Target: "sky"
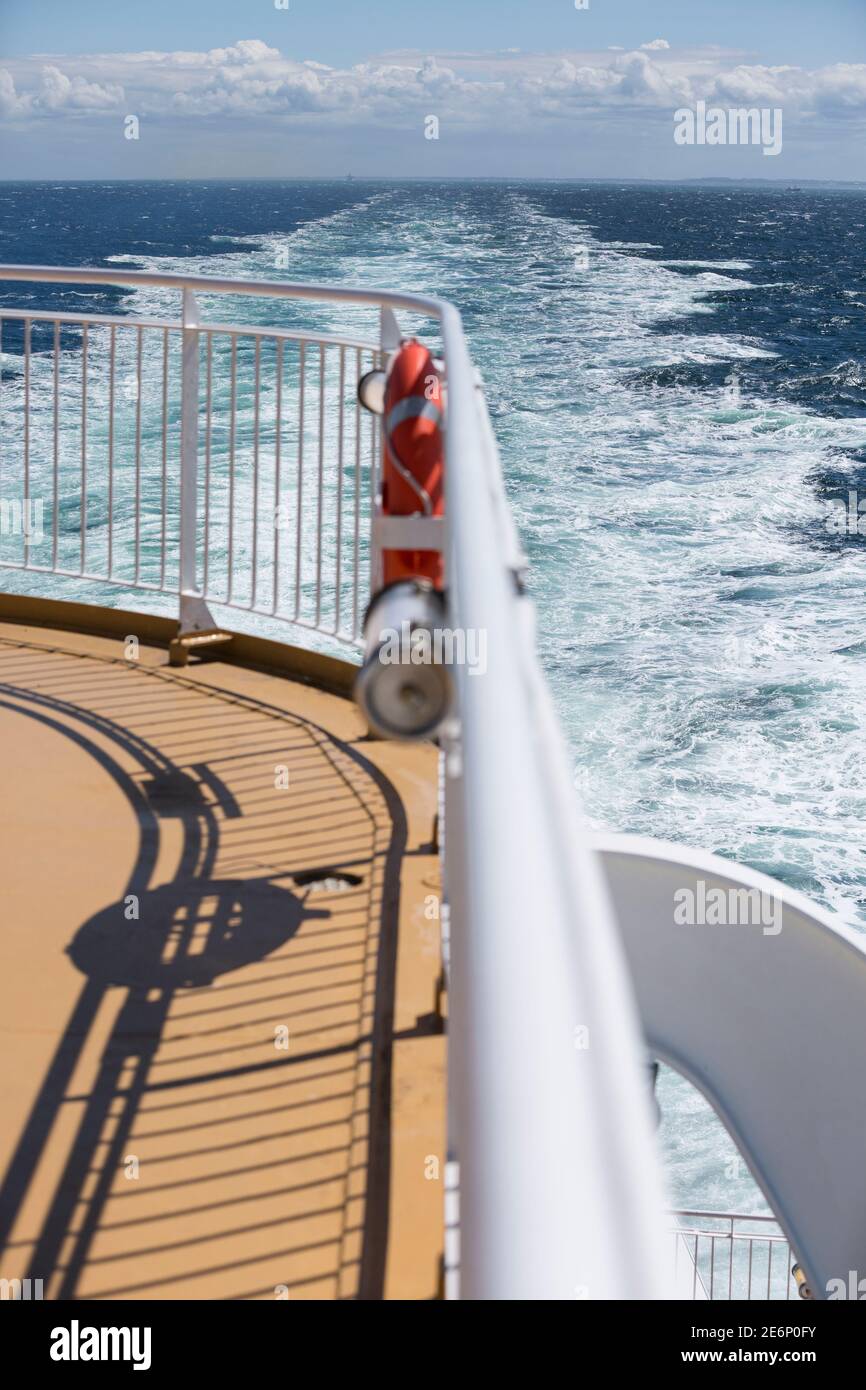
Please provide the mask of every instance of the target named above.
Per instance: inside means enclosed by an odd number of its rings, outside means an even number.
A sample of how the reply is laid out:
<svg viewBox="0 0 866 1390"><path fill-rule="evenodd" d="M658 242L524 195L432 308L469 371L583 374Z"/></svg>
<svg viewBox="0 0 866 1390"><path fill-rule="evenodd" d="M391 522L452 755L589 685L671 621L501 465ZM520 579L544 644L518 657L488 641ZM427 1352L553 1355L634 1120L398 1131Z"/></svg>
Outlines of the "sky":
<svg viewBox="0 0 866 1390"><path fill-rule="evenodd" d="M0 178L123 178L371 176L383 177L741 178L866 180L866 0L445 0L419 6L387 0L203 0L0 0ZM726 114L741 107L767 113L751 142ZM687 132L680 114L704 102L706 111ZM713 134L701 139L719 111Z"/></svg>

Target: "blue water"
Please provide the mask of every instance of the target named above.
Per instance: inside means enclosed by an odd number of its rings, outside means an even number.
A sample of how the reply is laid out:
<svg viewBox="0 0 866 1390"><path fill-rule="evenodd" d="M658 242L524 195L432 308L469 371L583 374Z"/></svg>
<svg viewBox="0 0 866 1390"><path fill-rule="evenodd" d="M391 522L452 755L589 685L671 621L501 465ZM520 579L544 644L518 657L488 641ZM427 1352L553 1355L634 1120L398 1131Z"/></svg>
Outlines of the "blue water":
<svg viewBox="0 0 866 1390"><path fill-rule="evenodd" d="M305 183L0 185L0 258L8 261L131 266L224 275L374 284L451 296L463 311L474 357L483 370L512 503L531 560L542 656L570 743L574 780L593 824L701 845L776 876L866 928L866 759L866 538L827 527L851 489L866 500L866 190L502 183ZM669 1073L659 1083L672 1196L678 1203L758 1210L759 1196L704 1102ZM32 289L29 306L147 314L175 309L166 293L41 289ZM282 321L332 331L372 327L366 312L293 305L281 309ZM273 305L244 306L246 321L274 319ZM23 304L23 290L2 290L4 301ZM711 989L712 981L683 981L683 989Z"/></svg>

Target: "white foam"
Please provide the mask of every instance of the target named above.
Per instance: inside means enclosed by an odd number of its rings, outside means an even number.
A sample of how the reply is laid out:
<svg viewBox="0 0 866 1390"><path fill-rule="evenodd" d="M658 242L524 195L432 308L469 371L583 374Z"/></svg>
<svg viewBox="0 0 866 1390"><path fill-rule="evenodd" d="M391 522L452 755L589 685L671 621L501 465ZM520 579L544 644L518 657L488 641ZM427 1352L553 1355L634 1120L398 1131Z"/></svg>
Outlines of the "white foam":
<svg viewBox="0 0 866 1390"><path fill-rule="evenodd" d="M710 295L716 288L760 294L765 287L735 278L749 261L658 261L635 254L635 243L603 244L589 226L541 214L523 190L510 191L507 236L482 213L472 191L390 189L287 235L267 230L207 258L116 256L151 269L202 274L390 285L449 297L465 307L474 356L485 378L514 510L533 559L542 652L571 744L574 773L593 824L693 843L767 869L815 896L853 925L863 926L862 826L866 815L866 763L858 747L866 713L862 663L841 649L866 633L861 557L825 546L826 513L809 480L840 449L866 448L866 423L826 418L788 401L771 402L748 390L748 366L776 356L772 342L681 327L716 313ZM680 1198L732 1208L756 1195L748 1177L724 1178L725 1141L682 1083L665 1082L665 1103L676 1124L669 1154ZM203 312L224 321L268 322L276 313L315 332L376 332L371 310L201 298ZM745 376L722 388L653 382L654 373L691 364L721 364ZM176 292L145 288L125 300L127 312L148 317L177 313ZM430 324L401 314L404 330L429 336Z"/></svg>

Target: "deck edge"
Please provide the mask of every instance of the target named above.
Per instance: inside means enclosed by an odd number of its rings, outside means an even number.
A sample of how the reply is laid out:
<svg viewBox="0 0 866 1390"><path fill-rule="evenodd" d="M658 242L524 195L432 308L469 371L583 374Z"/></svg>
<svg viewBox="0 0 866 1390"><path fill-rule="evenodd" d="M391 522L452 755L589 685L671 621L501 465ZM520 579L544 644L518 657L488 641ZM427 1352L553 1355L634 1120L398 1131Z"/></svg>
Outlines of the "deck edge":
<svg viewBox="0 0 866 1390"><path fill-rule="evenodd" d="M0 593L0 621L70 631L99 636L124 636L134 633L147 642L167 649L177 635L178 623L176 619L142 612L26 595ZM285 642L227 630L233 639L217 651L204 652L199 660L216 661L283 675L340 696L351 697L357 670L352 663Z"/></svg>

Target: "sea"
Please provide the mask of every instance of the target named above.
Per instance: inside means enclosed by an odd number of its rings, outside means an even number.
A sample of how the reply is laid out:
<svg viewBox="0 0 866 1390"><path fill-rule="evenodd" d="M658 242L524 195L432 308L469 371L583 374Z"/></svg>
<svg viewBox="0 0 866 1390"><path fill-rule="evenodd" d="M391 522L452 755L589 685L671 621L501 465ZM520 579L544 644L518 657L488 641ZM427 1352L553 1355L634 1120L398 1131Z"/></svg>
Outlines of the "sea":
<svg viewBox="0 0 866 1390"><path fill-rule="evenodd" d="M458 305L486 387L510 500L531 565L530 585L538 606L539 649L568 741L571 776L592 826L674 840L728 856L804 892L858 931L866 927L866 187L495 181L377 182L356 180L290 182L0 183L0 262L94 266L385 287L450 297ZM678 1207L750 1212L766 1210L751 1177L706 1102L682 1078L663 1070L657 1088L671 1202ZM144 315L176 312L166 291L0 285L0 304L71 312ZM362 310L292 303L278 310L283 326L335 333L359 331ZM6 337L1 360L7 381L21 371L20 343ZM275 306L234 305L245 322L274 322ZM712 980L682 979L682 989L712 992ZM804 1044L791 1018L791 1052Z"/></svg>

